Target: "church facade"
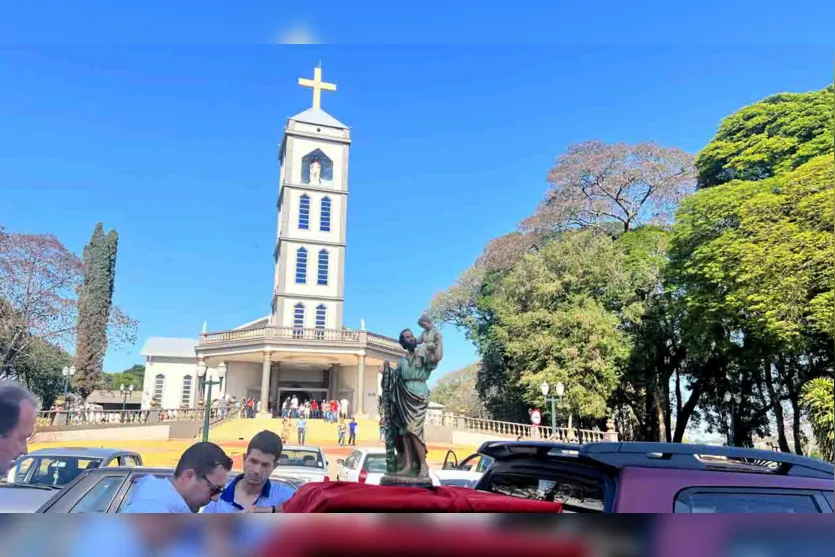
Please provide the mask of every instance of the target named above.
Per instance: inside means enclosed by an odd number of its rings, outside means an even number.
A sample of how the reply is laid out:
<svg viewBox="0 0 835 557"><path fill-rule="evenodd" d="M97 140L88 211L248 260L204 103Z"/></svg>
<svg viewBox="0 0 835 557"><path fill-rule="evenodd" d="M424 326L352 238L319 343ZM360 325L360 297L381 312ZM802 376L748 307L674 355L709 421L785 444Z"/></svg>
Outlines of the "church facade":
<svg viewBox="0 0 835 557"><path fill-rule="evenodd" d="M294 393L301 400L324 399L349 400L349 414L375 417L380 389L380 368L384 362L395 362L403 352L396 340L367 331L363 325L358 329L344 328L343 319L348 184L348 164L351 142L350 129L320 108L320 90L335 90L335 86L321 81L321 68L316 68L313 80L300 79L298 84L313 87L313 106L288 119L278 153L279 167L278 218L274 257L274 274L271 313L231 330L213 332L203 331L197 339L150 337L141 352L147 361L141 407L194 408L205 398L207 380L212 382L212 399L252 397L259 401L262 415L268 415Z"/></svg>

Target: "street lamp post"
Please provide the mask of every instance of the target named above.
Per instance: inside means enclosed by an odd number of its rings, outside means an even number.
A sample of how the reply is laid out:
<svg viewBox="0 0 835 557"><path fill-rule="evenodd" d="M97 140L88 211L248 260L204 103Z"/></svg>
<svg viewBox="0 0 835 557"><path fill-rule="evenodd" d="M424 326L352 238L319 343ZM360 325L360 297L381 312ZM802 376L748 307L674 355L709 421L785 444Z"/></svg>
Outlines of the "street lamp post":
<svg viewBox="0 0 835 557"><path fill-rule="evenodd" d="M70 377L76 373L76 366L69 366L71 367L64 366L62 372L65 379L64 388L64 405L65 411L67 408L67 398L69 386Z"/></svg>
<svg viewBox="0 0 835 557"><path fill-rule="evenodd" d="M545 399L545 403L550 402L551 406L552 436L556 439L556 405L561 399L564 394L564 385L560 382L557 383L555 387L555 397L547 398L548 394L550 391L550 386L546 381L541 384L541 391Z"/></svg>
<svg viewBox="0 0 835 557"><path fill-rule="evenodd" d="M741 403L741 394L731 394L728 390L724 394L724 402L730 404L731 420L729 434L729 446L735 446L734 434L735 426L735 415L736 405Z"/></svg>
<svg viewBox="0 0 835 557"><path fill-rule="evenodd" d="M197 375L201 378L206 378L203 384L207 387L206 392L206 398L204 406L203 442L208 442L210 420L211 400L212 386L221 384L226 372L226 364L222 361L217 368L218 381L211 380L207 375L207 367L203 362L197 364Z"/></svg>
<svg viewBox="0 0 835 557"><path fill-rule="evenodd" d="M126 389L124 384L120 384L120 391L123 397L123 401L122 410L123 416L126 409L126 402L128 397L133 395L132 394L135 389L134 385L129 385L127 389Z"/></svg>

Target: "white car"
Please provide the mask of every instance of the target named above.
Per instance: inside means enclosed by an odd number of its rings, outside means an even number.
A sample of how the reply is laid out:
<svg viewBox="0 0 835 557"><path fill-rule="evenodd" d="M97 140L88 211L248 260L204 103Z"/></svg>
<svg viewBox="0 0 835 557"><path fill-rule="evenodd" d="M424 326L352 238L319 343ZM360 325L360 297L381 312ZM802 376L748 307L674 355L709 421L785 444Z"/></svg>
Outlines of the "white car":
<svg viewBox="0 0 835 557"><path fill-rule="evenodd" d="M317 447L285 445L283 448L276 468L270 476L275 479L287 479L302 484L309 482L316 482L329 481L327 470L328 463L322 450Z"/></svg>
<svg viewBox="0 0 835 557"><path fill-rule="evenodd" d="M381 478L386 474L386 453L384 448L361 448L354 451L345 459L338 459L337 463L340 467L336 477L337 481L343 481L364 483L372 485L379 485ZM438 486L442 485L441 480L435 472L431 470L430 477L433 485Z"/></svg>
<svg viewBox="0 0 835 557"><path fill-rule="evenodd" d="M462 487L474 488L482 476L485 470L493 463L490 457L474 454L465 459L459 464L456 453L450 449L446 455L442 470L437 472L443 485L452 485Z"/></svg>

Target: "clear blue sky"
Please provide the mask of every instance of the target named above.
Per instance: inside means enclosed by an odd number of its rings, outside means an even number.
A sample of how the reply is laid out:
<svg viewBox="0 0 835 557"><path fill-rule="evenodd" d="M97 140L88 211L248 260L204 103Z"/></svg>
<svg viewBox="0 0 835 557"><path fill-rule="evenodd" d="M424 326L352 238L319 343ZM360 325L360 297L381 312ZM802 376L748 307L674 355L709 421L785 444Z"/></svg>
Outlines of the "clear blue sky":
<svg viewBox="0 0 835 557"><path fill-rule="evenodd" d="M22 46L0 49L0 223L12 231L53 233L71 249L80 252L98 220L120 233L115 302L140 321L139 343L128 351L109 351L104 369L115 372L141 361L138 351L147 336L195 337L206 320L211 330L230 328L269 313L278 171L275 154L286 118L310 106L310 91L295 85L321 59L325 79L339 84L337 93L323 93L323 108L352 127L345 325L357 327L362 316L372 331L395 336L403 326L412 326L434 292L447 287L478 256L488 239L509 231L533 210L546 188L545 175L555 156L570 143L590 139L630 142L652 140L696 153L710 138L722 116L776 92L817 90L832 81L833 60L831 47L677 46L367 46L121 45ZM447 328L447 348L440 375L475 360L474 351L461 334Z"/></svg>

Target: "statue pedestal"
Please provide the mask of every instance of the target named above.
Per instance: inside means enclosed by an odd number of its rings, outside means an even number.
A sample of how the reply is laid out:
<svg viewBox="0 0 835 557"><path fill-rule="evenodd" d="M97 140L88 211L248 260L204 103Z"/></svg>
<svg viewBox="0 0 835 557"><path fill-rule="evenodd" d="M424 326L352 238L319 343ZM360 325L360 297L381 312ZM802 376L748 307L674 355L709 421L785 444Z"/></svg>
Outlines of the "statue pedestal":
<svg viewBox="0 0 835 557"><path fill-rule="evenodd" d="M381 486L415 487L431 488L435 487L429 477L419 477L405 476L389 475L387 474L382 477L380 481Z"/></svg>

